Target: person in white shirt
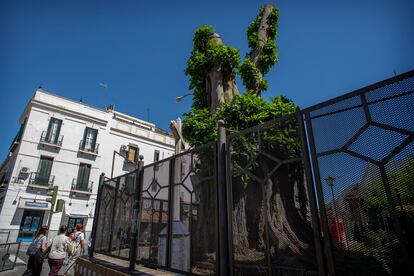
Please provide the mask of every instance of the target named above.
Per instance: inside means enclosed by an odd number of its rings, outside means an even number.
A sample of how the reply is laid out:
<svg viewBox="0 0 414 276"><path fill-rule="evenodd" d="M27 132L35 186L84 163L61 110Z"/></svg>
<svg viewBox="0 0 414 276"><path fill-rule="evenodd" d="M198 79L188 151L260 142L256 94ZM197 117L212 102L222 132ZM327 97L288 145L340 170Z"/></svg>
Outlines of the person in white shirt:
<svg viewBox="0 0 414 276"><path fill-rule="evenodd" d="M72 240L78 248L76 251L76 255L83 255L86 251L86 244L85 235L83 231L84 227L83 228L83 224L77 224L76 226L76 230L73 236Z"/></svg>
<svg viewBox="0 0 414 276"><path fill-rule="evenodd" d="M64 275L73 275L74 273L73 268L74 270L74 264L75 264L78 257L84 255L86 251L86 244L85 235L83 231L83 224L77 224L76 226L76 230L71 240L71 247L72 245L70 256L67 263L66 268Z"/></svg>
<svg viewBox="0 0 414 276"><path fill-rule="evenodd" d="M66 224L59 227L59 232L57 236L52 239L50 246L50 252L48 256L48 261L50 268L49 276L56 276L63 265L67 253L70 249L71 245L69 239L65 234L67 230Z"/></svg>

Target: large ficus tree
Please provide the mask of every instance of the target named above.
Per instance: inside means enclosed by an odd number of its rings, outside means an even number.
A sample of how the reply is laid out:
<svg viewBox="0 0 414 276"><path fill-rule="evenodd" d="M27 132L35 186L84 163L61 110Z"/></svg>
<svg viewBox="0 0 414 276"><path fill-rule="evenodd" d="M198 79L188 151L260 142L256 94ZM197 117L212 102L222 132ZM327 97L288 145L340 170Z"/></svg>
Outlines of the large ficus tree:
<svg viewBox="0 0 414 276"><path fill-rule="evenodd" d="M277 62L277 47L275 41L278 31L279 10L270 3L260 8L259 13L247 29L247 37L250 50L242 61L238 49L223 44L221 36L210 26L201 26L196 30L193 41L194 46L185 72L190 78L190 88L193 92L193 104L190 112L184 114L183 127L184 138L194 147L213 141L217 138L216 122L221 119L225 121L226 127L229 131L239 131L279 117L288 115L297 111L298 107L285 97L279 96L267 101L261 98L261 94L269 87L264 77ZM300 165L289 165L282 168L281 176L268 177L264 184L267 197L263 198L260 185L244 173L232 172L233 194L233 222L235 252L239 255L247 254L251 248L261 250L265 245L263 233L265 227L263 218L249 224L246 218L254 216L267 217L270 241L280 249L298 256L309 246L305 236L312 237L311 227L304 227L302 222L306 220L306 211L307 198L303 181L303 171ZM259 146L257 139L243 138L233 143L231 151L234 157L231 164L232 168L243 167L247 159L255 159L253 167L254 173L266 177L272 169L267 161L261 157L255 158L260 150L266 150L268 154L286 159L300 156L300 142L292 124L285 124L282 128L267 132ZM194 244L199 247L196 251L200 254L206 247L209 251L214 250L214 244L208 241L203 241L203 237L212 237L214 229L208 230L204 222L212 220L206 217L215 201L207 196L200 200L198 210L197 232L199 236ZM236 73L240 76L248 91L240 95L236 85ZM202 185L200 194L215 195L211 190L214 185ZM295 207L294 194L298 194L301 201L301 212Z"/></svg>

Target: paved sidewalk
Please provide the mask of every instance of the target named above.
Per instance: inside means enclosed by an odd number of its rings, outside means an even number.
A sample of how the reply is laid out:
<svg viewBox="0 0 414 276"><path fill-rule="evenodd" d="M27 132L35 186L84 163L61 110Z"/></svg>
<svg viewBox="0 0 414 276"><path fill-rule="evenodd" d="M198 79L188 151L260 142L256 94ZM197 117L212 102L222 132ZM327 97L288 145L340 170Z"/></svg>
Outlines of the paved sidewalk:
<svg viewBox="0 0 414 276"><path fill-rule="evenodd" d="M19 252L18 257L22 262L23 263L17 262L14 269L12 270L5 271L1 272L0 273L1 276L18 276L23 274L27 267L28 256L26 255L26 251L29 244L30 243L22 243ZM43 262L43 267L42 271L41 276L48 276L49 271L49 267L47 259ZM63 267L60 272L61 272L62 275L65 267Z"/></svg>

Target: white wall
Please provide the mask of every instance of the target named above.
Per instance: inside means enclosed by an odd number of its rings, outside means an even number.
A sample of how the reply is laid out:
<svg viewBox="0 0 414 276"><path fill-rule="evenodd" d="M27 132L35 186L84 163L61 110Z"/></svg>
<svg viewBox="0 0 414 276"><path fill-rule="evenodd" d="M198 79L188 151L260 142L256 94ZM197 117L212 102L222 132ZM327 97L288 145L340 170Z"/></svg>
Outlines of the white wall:
<svg viewBox="0 0 414 276"><path fill-rule="evenodd" d="M160 150L160 159L171 156L174 152L174 141L172 137L154 131L155 125L130 117L130 122L116 119L116 112L102 110L40 91L37 91L32 100L26 108L22 116L28 116L24 134L18 148L13 153L16 159L12 172L12 176L17 178L22 167L26 167L36 173L41 155L54 157L51 175L55 175L54 184L59 186L58 198L64 199L67 207L70 201L72 209L93 214L100 175L103 171L108 178L111 174L113 151L119 151L122 145L136 144L139 148L139 153L143 155L145 164L153 163L154 150ZM18 183L10 183L0 215L0 229L19 229L23 210L17 208L19 197L32 198L45 199L47 190L43 190L37 195L38 189L28 188L29 176ZM77 175L80 163L91 164L90 181L94 182L92 194L87 197L70 197L72 181ZM42 132L46 131L51 117L62 120L60 135L64 136L62 146L58 148L43 145L39 143ZM78 151L80 140L83 139L84 131L87 126L98 130L97 142L99 146L99 151L97 156L82 153ZM130 165L124 165L124 161L120 156L116 156L114 177L125 173L135 168ZM64 212L52 215L51 230L57 230L61 222L65 223L67 219ZM91 217L86 224L86 231L90 231L92 226ZM17 204L12 204L18 192Z"/></svg>

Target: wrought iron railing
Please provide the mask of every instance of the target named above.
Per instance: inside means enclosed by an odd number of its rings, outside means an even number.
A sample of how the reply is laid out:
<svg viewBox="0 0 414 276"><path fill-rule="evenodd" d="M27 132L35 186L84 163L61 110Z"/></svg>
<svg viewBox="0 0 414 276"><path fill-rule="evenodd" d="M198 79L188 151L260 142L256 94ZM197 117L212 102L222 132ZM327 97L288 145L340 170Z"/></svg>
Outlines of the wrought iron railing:
<svg viewBox="0 0 414 276"><path fill-rule="evenodd" d="M54 183L55 176L53 175L46 176L41 174L37 172L32 172L29 179L29 185L35 185L48 187L52 187Z"/></svg>
<svg viewBox="0 0 414 276"><path fill-rule="evenodd" d="M71 187L72 191L78 191L83 192L92 193L93 185L93 181L80 181L76 178L74 178L72 182L72 186Z"/></svg>
<svg viewBox="0 0 414 276"><path fill-rule="evenodd" d="M56 136L48 134L48 132L47 131L43 131L41 135L40 142L43 143L50 144L61 147L62 146L63 138L65 136L61 135L56 135Z"/></svg>
<svg viewBox="0 0 414 276"><path fill-rule="evenodd" d="M99 146L99 144L97 143L93 143L92 141L86 140L81 140L79 146L79 151L84 152L90 153L93 154L98 154Z"/></svg>

